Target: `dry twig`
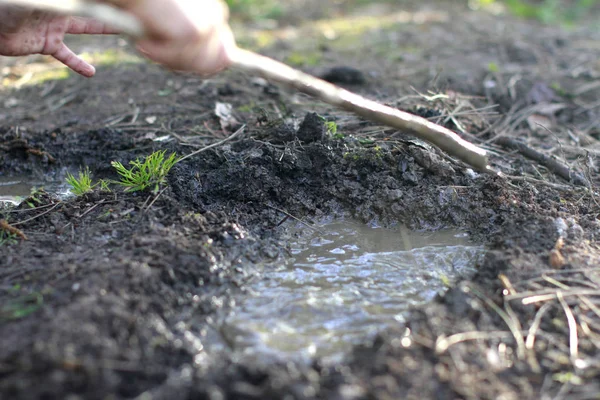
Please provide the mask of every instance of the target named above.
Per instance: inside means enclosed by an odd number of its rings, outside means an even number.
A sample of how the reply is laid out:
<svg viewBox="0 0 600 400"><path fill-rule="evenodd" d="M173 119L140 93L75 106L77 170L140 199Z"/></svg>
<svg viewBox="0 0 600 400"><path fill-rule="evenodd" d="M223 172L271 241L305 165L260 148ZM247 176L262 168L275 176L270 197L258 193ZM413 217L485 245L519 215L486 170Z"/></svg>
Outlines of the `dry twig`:
<svg viewBox="0 0 600 400"><path fill-rule="evenodd" d="M541 164L560 177L579 186L588 186L587 182L584 177L578 173L573 171L566 165L557 160L538 151L515 139L504 136L500 136L494 140L495 143L507 148L516 150L524 156Z"/></svg>
<svg viewBox="0 0 600 400"><path fill-rule="evenodd" d="M7 232L8 234L16 236L24 240L28 240L27 236L19 229L8 223L6 220L2 219L1 221L0 219L0 230Z"/></svg>
<svg viewBox="0 0 600 400"><path fill-rule="evenodd" d="M569 345L571 360L573 362L577 361L578 355L578 343L577 324L575 318L571 309L568 305L561 293L560 289L557 293L557 298L563 309L568 322L569 332Z"/></svg>
<svg viewBox="0 0 600 400"><path fill-rule="evenodd" d="M57 202L59 203L54 204L51 208L41 213L22 221L17 222L12 225L21 225L36 219L40 217L49 213L57 207L63 203L61 202Z"/></svg>
<svg viewBox="0 0 600 400"><path fill-rule="evenodd" d="M205 151L215 147L217 147L224 143L233 139L243 132L245 128L246 125L244 125L241 127L235 132L226 138L220 141L207 146L195 151L180 158L177 162L180 162L186 159Z"/></svg>
<svg viewBox="0 0 600 400"><path fill-rule="evenodd" d="M520 360L525 358L526 350L525 341L521 332L521 326L520 322L512 310L509 311L503 310L486 295L473 287L470 287L470 291L474 294L490 308L497 313L499 317L503 320L508 327L514 338L517 346L517 356ZM508 303L504 304L508 306Z"/></svg>
<svg viewBox="0 0 600 400"><path fill-rule="evenodd" d="M528 362L534 371L539 372L540 370L540 366L535 355L535 350L534 346L537 332L538 331L544 315L548 310L552 304L546 303L538 310L532 323L530 327L525 341L525 345L527 352Z"/></svg>
<svg viewBox="0 0 600 400"><path fill-rule="evenodd" d="M323 231L293 215L289 213L284 210L278 208L265 203L265 206L283 214L287 217L291 218L296 221L312 230L316 231L318 233L323 235L324 233Z"/></svg>

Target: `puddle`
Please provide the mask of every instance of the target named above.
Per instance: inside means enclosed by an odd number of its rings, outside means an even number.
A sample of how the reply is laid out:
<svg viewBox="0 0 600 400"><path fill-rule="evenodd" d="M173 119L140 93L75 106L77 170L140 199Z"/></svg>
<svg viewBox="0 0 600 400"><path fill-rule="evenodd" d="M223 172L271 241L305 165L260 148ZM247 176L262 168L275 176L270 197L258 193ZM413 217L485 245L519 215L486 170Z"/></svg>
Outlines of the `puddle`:
<svg viewBox="0 0 600 400"><path fill-rule="evenodd" d="M261 280L252 286L253 294L238 300L237 305L221 326L220 333L230 348L243 354L269 354L281 357L293 357L307 360L316 355L326 360L335 361L354 344L363 343L381 330L404 320L404 314L409 307L427 303L459 278L467 277L475 272L474 266L483 254L483 247L470 244L466 234L455 231L447 231L425 234L412 232L404 228L394 230L369 227L352 221L338 221L319 227L321 233L305 229L296 243L292 245L294 257L287 266L265 272Z"/></svg>
<svg viewBox="0 0 600 400"><path fill-rule="evenodd" d="M37 189L44 188L47 192L55 194L60 198L66 198L71 194L69 188L64 179L61 181L49 180L51 181L45 181L40 179L36 179L30 176L0 176L0 204L5 203L13 204L17 205ZM63 174L58 174L62 176Z"/></svg>

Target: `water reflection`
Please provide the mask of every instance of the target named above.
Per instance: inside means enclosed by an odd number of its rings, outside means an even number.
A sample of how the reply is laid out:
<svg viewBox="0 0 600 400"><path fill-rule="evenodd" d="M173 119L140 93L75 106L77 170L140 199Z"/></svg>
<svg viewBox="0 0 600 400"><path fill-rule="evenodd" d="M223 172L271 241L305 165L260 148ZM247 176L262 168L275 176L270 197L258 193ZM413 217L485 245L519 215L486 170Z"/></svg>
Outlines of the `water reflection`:
<svg viewBox="0 0 600 400"><path fill-rule="evenodd" d="M45 181L40 179L36 179L30 176L0 176L0 203L8 203L17 205L37 189L44 188L46 191L54 194L61 198L67 197L70 193L65 180L55 181Z"/></svg>
<svg viewBox="0 0 600 400"><path fill-rule="evenodd" d="M238 305L222 326L221 333L235 350L247 353L269 353L297 357L309 357L316 354L323 357L336 357L353 344L363 341L385 327L403 320L403 315L409 307L430 301L459 277L474 273L474 267L484 248L470 244L464 232L448 231L426 234L411 232L404 228L394 230L370 227L351 221L338 221L319 228L321 232L305 230L291 247L294 257L289 264L265 273L253 287L254 295L239 300Z"/></svg>

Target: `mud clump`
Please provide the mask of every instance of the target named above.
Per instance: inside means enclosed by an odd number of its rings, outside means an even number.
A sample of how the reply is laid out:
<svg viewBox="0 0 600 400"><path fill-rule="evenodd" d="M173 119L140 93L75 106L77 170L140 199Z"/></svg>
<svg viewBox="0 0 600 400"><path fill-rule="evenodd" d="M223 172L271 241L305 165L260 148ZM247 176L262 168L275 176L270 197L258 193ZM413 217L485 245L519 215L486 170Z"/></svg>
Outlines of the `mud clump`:
<svg viewBox="0 0 600 400"><path fill-rule="evenodd" d="M329 82L337 84L354 85L363 85L367 82L363 72L356 68L348 66L337 66L331 68L321 75L321 78Z"/></svg>
<svg viewBox="0 0 600 400"><path fill-rule="evenodd" d="M279 144L283 144L294 141L297 137L296 135L296 131L293 126L283 122L269 128L264 136L268 140L272 143Z"/></svg>
<svg viewBox="0 0 600 400"><path fill-rule="evenodd" d="M310 143L320 141L323 139L326 130L325 123L324 119L316 113L307 113L299 128L297 132L297 136L300 141L304 143Z"/></svg>

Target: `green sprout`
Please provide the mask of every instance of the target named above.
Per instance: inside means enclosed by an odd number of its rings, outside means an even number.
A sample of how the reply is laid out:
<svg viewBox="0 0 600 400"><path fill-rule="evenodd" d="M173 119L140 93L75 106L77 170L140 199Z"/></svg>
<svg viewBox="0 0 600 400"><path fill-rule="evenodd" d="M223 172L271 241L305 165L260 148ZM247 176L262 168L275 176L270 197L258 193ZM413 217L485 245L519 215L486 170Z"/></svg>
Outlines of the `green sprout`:
<svg viewBox="0 0 600 400"><path fill-rule="evenodd" d="M17 243L17 235L13 233L8 232L4 230L0 230L0 247L6 245L11 245Z"/></svg>
<svg viewBox="0 0 600 400"><path fill-rule="evenodd" d="M42 204L42 200L38 197L44 194L44 189L43 188L39 188L33 187L30 191L30 196L27 197L24 201L30 209L31 208L35 208L40 205Z"/></svg>
<svg viewBox="0 0 600 400"><path fill-rule="evenodd" d="M111 190L109 186L110 182L111 181L109 181L102 179L96 184L100 186L100 190L103 192L111 192Z"/></svg>
<svg viewBox="0 0 600 400"><path fill-rule="evenodd" d="M70 173L67 173L66 180L71 187L72 192L77 196L81 196L92 191L95 185L93 185L89 168L86 167L85 171L80 170L77 177L76 177Z"/></svg>
<svg viewBox="0 0 600 400"><path fill-rule="evenodd" d="M319 116L323 121L326 129L326 133L335 139L341 139L345 138L343 133L338 133L338 126L336 122L327 120L324 116Z"/></svg>
<svg viewBox="0 0 600 400"><path fill-rule="evenodd" d="M0 321L21 319L35 312L43 306L44 300L42 293L38 292L32 292L34 293L24 294L19 296L11 300L5 301L0 307ZM9 290L12 292L17 292L21 289L15 286L15 287Z"/></svg>
<svg viewBox="0 0 600 400"><path fill-rule="evenodd" d="M169 157L165 158L166 151L157 151L146 157L143 161L140 158L130 162L131 168L127 168L121 163L117 161L112 161L111 164L117 171L121 178L118 184L125 187L127 192L141 191L151 186L154 186L153 192L157 193L161 184L165 183L166 177L170 170L180 159L173 152Z"/></svg>
<svg viewBox="0 0 600 400"><path fill-rule="evenodd" d="M327 130L327 132L333 136L335 136L337 135L338 127L336 122L334 121L325 121L325 126Z"/></svg>

